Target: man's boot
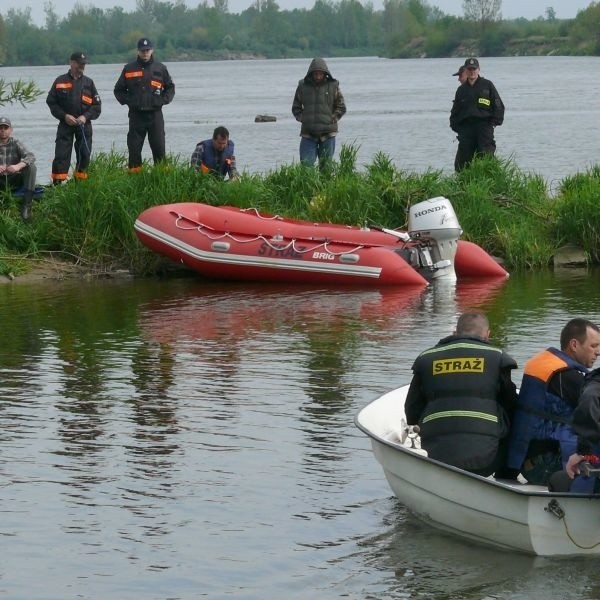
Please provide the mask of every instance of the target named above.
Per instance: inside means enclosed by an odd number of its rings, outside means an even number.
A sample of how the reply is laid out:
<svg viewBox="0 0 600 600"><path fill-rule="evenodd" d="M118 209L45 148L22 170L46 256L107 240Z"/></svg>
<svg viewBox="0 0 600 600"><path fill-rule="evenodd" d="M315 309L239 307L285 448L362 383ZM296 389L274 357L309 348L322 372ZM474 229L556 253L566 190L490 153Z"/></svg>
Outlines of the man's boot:
<svg viewBox="0 0 600 600"><path fill-rule="evenodd" d="M31 218L31 210L33 199L33 190L25 190L21 205L21 216L24 221L29 221Z"/></svg>

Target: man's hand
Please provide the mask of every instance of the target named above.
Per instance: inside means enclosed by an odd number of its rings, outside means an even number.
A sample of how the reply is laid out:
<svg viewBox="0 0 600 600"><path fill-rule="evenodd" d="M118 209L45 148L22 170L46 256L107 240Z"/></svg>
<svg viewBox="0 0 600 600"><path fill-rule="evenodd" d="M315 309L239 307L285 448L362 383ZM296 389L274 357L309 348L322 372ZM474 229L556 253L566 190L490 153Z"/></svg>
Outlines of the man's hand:
<svg viewBox="0 0 600 600"><path fill-rule="evenodd" d="M23 167L24 163L17 163L19 164L11 165L0 165L0 175L10 175L15 174L21 171Z"/></svg>
<svg viewBox="0 0 600 600"><path fill-rule="evenodd" d="M574 479L576 475L580 475L580 469L579 464L584 461L584 456L577 454L572 454L569 458L565 467L566 472L570 479Z"/></svg>

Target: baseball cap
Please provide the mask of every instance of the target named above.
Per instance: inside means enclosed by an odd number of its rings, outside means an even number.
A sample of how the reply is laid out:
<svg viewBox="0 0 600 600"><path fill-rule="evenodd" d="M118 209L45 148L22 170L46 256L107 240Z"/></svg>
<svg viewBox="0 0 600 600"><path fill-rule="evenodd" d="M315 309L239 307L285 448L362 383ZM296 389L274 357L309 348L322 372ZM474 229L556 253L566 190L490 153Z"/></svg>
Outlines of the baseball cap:
<svg viewBox="0 0 600 600"><path fill-rule="evenodd" d="M4 117L0 117L0 125L4 125L10 127L12 126L11 123L10 119L7 119L9 118L2 116Z"/></svg>
<svg viewBox="0 0 600 600"><path fill-rule="evenodd" d="M464 64L465 69L466 68L479 68L479 63L477 58L472 57L468 58L467 58Z"/></svg>
<svg viewBox="0 0 600 600"><path fill-rule="evenodd" d="M137 45L138 50L147 49L152 49L153 45L150 39L146 38L142 38L138 40Z"/></svg>
<svg viewBox="0 0 600 600"><path fill-rule="evenodd" d="M80 64L87 64L88 60L86 55L82 52L75 52L71 54L70 59L71 60L78 62Z"/></svg>
<svg viewBox="0 0 600 600"><path fill-rule="evenodd" d="M457 76L461 74L465 69L466 67L463 65L461 65L456 73L453 74L453 76Z"/></svg>

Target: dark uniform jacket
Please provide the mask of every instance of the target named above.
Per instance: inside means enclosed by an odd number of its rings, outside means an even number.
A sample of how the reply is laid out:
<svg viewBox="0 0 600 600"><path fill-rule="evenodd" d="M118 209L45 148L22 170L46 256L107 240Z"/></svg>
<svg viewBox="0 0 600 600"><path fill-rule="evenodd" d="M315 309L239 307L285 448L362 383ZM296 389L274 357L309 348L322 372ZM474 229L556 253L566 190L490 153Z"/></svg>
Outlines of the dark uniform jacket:
<svg viewBox="0 0 600 600"><path fill-rule="evenodd" d="M346 111L345 102L337 80L333 78L324 60L320 58L314 58L311 63L305 77L299 81L293 101L292 112L297 121L301 122L301 135L318 139L335 134L338 130L338 122ZM316 83L312 78L313 71L322 71L326 74L322 82Z"/></svg>
<svg viewBox="0 0 600 600"><path fill-rule="evenodd" d="M175 86L165 65L151 58L149 62L143 62L139 58L124 67L114 89L114 94L120 105L127 105L131 110L146 111L160 110L162 106L171 102L175 94Z"/></svg>
<svg viewBox="0 0 600 600"><path fill-rule="evenodd" d="M450 336L443 339L434 347L420 354L413 365L414 376L406 399L405 410L408 423L420 425L422 445L430 457L464 469L477 471L485 469L493 463L498 452L499 441L508 434L509 418L516 403L516 387L510 379L510 371L517 367L515 360L500 349L477 337Z"/></svg>
<svg viewBox="0 0 600 600"><path fill-rule="evenodd" d="M491 81L479 76L472 87L467 81L459 86L456 92L450 116L450 126L455 132L459 132L461 125L463 125L481 120L488 120L491 125L498 126L503 123L505 107L494 85Z"/></svg>
<svg viewBox="0 0 600 600"><path fill-rule="evenodd" d="M84 116L88 122L98 118L101 113L101 101L94 83L92 79L84 75L77 79L69 72L56 78L48 94L46 101L53 116L60 121L64 122L65 117L68 113L74 117Z"/></svg>
<svg viewBox="0 0 600 600"><path fill-rule="evenodd" d="M578 405L574 411L572 428L579 437L577 451L582 454L589 453L593 451L598 452L598 444L600 444L600 367L590 372L586 377Z"/></svg>

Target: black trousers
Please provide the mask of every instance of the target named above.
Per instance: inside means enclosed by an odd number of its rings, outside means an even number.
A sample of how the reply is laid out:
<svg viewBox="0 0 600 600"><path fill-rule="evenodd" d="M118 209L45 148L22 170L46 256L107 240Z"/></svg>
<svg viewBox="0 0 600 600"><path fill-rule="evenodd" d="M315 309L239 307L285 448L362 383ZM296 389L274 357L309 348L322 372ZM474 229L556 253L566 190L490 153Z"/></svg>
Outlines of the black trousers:
<svg viewBox="0 0 600 600"><path fill-rule="evenodd" d="M155 165L159 161L164 159L165 155L165 141L164 120L163 115L161 110L146 111L139 111L131 109L129 112L129 129L127 137L127 143L129 154L129 158L128 165L131 170L142 166L142 148L147 134Z"/></svg>
<svg viewBox="0 0 600 600"><path fill-rule="evenodd" d="M35 164L23 168L19 173L5 175L0 177L0 190L7 190L9 189L14 190L22 187L26 190L35 190L36 184L37 168Z"/></svg>
<svg viewBox="0 0 600 600"><path fill-rule="evenodd" d="M52 165L52 179L57 180L62 180L66 179L69 170L74 140L74 144L76 159L75 171L80 172L85 172L89 166L92 148L92 139L93 131L91 122L87 122L82 126L70 126L61 121L58 126L55 144L55 153Z"/></svg>
<svg viewBox="0 0 600 600"><path fill-rule="evenodd" d="M477 153L484 154L495 155L496 145L494 138L494 128L488 120L477 120L465 124L461 124L458 134L458 141L459 143L455 160L455 170L459 171L469 164Z"/></svg>

